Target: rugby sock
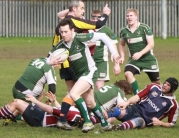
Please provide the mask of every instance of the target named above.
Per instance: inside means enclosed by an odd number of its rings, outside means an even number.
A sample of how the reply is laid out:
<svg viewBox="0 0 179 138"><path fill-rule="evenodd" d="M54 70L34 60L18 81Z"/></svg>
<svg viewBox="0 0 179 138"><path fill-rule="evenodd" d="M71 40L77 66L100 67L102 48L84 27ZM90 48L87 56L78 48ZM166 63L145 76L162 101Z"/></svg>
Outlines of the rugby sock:
<svg viewBox="0 0 179 138"><path fill-rule="evenodd" d="M124 122L121 124L121 130L132 129L133 127L133 125L131 121L129 120Z"/></svg>
<svg viewBox="0 0 179 138"><path fill-rule="evenodd" d="M132 83L131 84L133 91L133 92L135 96L138 92L138 84L136 80Z"/></svg>
<svg viewBox="0 0 179 138"><path fill-rule="evenodd" d="M113 117L118 117L121 113L121 112L120 108L116 107L114 107L111 111L107 112L108 116L108 118Z"/></svg>
<svg viewBox="0 0 179 138"><path fill-rule="evenodd" d="M102 128L103 127L108 125L108 123L105 118L103 114L101 109L97 103L96 106L91 110L96 116L100 121L101 123Z"/></svg>
<svg viewBox="0 0 179 138"><path fill-rule="evenodd" d="M8 109L7 105L6 105L0 109L0 119L11 119L15 118L15 117L12 112Z"/></svg>
<svg viewBox="0 0 179 138"><path fill-rule="evenodd" d="M66 122L66 116L71 106L74 102L71 98L65 97L64 98L62 102L61 110L60 114L59 121L64 122Z"/></svg>
<svg viewBox="0 0 179 138"><path fill-rule="evenodd" d="M92 115L90 117L91 122L94 124L100 123L100 121L96 116Z"/></svg>
<svg viewBox="0 0 179 138"><path fill-rule="evenodd" d="M81 114L84 119L85 123L90 122L91 122L89 116L86 104L82 98L79 98L79 99L75 101L75 103Z"/></svg>

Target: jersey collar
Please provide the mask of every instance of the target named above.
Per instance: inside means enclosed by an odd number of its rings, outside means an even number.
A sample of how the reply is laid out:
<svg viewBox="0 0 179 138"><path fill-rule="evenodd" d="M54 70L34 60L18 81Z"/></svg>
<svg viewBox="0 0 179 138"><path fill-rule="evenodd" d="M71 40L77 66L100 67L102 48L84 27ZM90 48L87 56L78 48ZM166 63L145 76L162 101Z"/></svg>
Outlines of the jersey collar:
<svg viewBox="0 0 179 138"><path fill-rule="evenodd" d="M170 96L167 96L161 93L161 95L159 96L169 99L173 100L171 99L176 99L176 96L174 94Z"/></svg>
<svg viewBox="0 0 179 138"><path fill-rule="evenodd" d="M138 29L141 23L139 22L138 21L138 25L136 29ZM126 27L129 31L130 29L129 25L128 24Z"/></svg>
<svg viewBox="0 0 179 138"><path fill-rule="evenodd" d="M72 40L69 42L64 42L63 40L63 43L67 46L65 47L71 48L72 43L74 40L74 38L76 34L75 31L72 37Z"/></svg>

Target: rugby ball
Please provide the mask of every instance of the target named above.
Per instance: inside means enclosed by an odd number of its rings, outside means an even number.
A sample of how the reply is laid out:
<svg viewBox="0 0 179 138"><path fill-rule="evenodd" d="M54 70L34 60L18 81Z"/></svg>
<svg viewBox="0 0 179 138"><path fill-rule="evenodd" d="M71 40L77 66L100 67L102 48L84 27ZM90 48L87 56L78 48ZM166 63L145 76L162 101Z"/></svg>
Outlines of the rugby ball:
<svg viewBox="0 0 179 138"><path fill-rule="evenodd" d="M58 48L60 49L55 50L52 54L53 57L57 59L59 59L60 58L63 62L67 59L69 55L69 51L67 49L63 48Z"/></svg>

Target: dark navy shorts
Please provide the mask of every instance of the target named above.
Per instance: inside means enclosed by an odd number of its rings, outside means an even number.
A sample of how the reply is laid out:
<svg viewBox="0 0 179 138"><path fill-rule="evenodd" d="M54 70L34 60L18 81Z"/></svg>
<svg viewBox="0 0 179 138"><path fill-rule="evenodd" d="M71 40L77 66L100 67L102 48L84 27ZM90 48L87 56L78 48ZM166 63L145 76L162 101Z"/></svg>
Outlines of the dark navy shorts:
<svg viewBox="0 0 179 138"><path fill-rule="evenodd" d="M127 106L126 109L126 114L123 116L124 117L119 120L123 122L129 120L130 120L134 118L139 117L143 118L139 112L139 111L135 105L130 105L132 106Z"/></svg>
<svg viewBox="0 0 179 138"><path fill-rule="evenodd" d="M44 117L45 111L44 111L38 107L39 106L32 104L34 103L30 103L28 107L27 107L22 115L22 116L26 122L28 124L33 127L37 127L42 126L42 122Z"/></svg>
<svg viewBox="0 0 179 138"><path fill-rule="evenodd" d="M71 80L72 80L76 81L77 79L73 70L71 67L67 67L69 68L62 68L59 70L60 76L61 79L65 79L66 81Z"/></svg>

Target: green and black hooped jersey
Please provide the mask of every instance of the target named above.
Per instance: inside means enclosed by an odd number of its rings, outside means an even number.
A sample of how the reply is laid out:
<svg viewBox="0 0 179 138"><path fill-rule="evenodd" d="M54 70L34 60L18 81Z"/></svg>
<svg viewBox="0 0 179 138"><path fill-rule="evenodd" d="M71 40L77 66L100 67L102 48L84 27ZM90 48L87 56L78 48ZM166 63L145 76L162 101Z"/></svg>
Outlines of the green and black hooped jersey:
<svg viewBox="0 0 179 138"><path fill-rule="evenodd" d="M96 47L94 53L93 58L96 63L99 63L104 61L108 61L108 49L106 45L101 41L98 41L96 45ZM116 44L118 42L117 39L116 35L114 33L109 27L105 26L101 27L100 29L96 29L96 32L104 33L112 40L113 44Z"/></svg>
<svg viewBox="0 0 179 138"><path fill-rule="evenodd" d="M122 90L118 87L115 85L106 85L104 86L98 90L97 89L94 93L95 100L97 104L99 104L102 109L107 111L111 109L115 104L116 106L119 102L123 102L127 101L127 98L126 98L124 93L123 90Z"/></svg>
<svg viewBox="0 0 179 138"><path fill-rule="evenodd" d="M45 58L37 58L32 60L31 60L26 69L22 75L18 80L18 81L28 89L31 90L31 94L34 96L39 96L43 89L46 83L49 85L50 84L56 84L56 77L55 72L52 66L47 64Z"/></svg>
<svg viewBox="0 0 179 138"><path fill-rule="evenodd" d="M128 25L125 27L121 29L120 34L120 41L125 41L127 43L128 47L130 53L129 53L131 57L134 53L135 53L140 51L146 47L147 43L147 38L152 37L153 37L153 35L152 31L148 25L141 23L139 23L139 25L137 29L132 33L129 28ZM147 53L145 54L140 58L148 56L153 55L153 50L151 50Z"/></svg>

